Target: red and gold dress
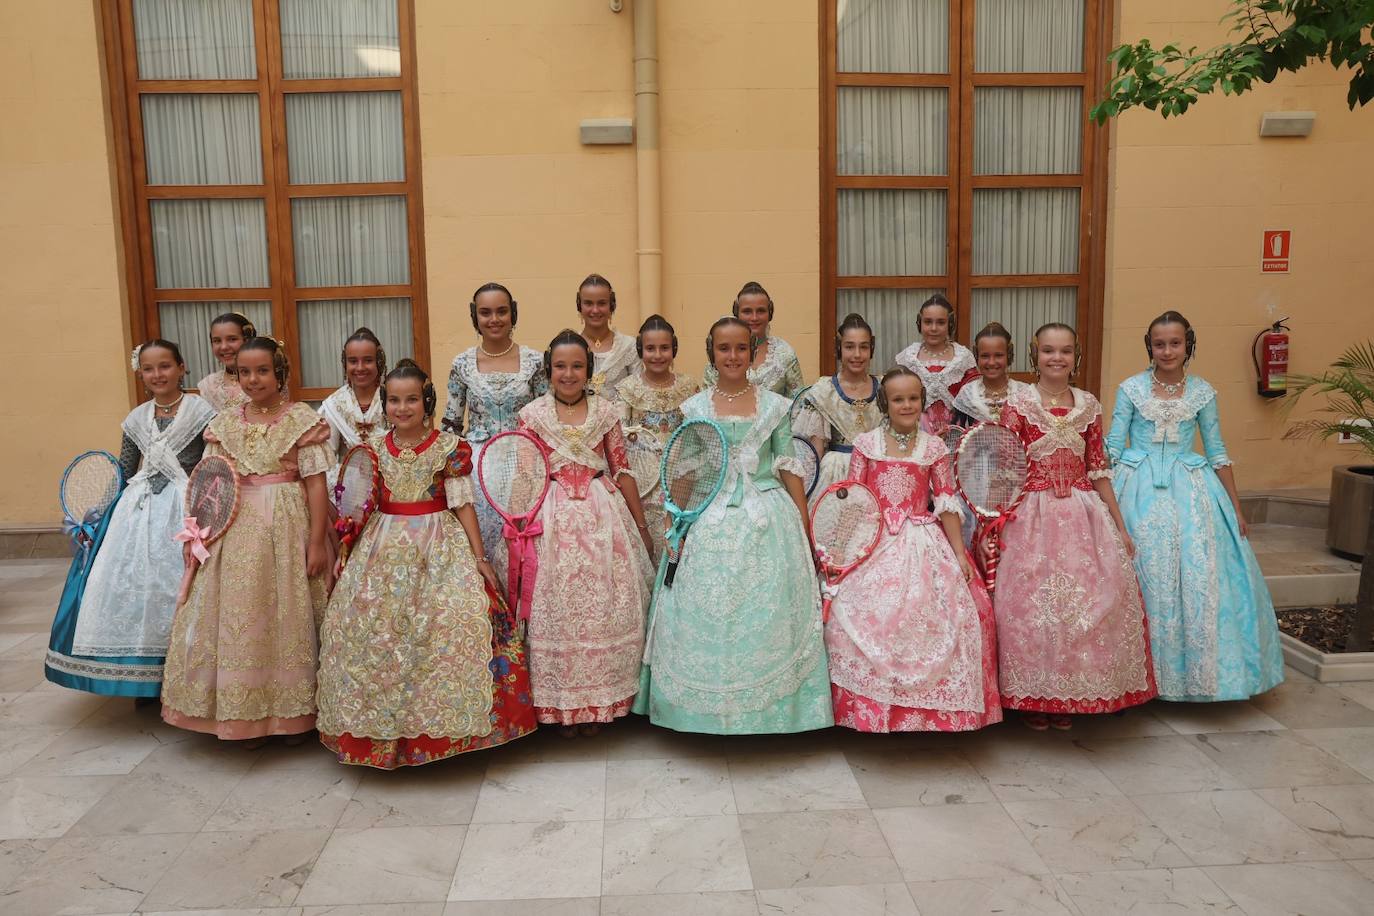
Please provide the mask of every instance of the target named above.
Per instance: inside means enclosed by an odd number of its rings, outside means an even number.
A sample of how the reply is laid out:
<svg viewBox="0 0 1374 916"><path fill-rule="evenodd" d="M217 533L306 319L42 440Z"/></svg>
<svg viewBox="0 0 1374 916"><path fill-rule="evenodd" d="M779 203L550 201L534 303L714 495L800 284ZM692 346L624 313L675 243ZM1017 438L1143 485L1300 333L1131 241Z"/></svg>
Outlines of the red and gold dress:
<svg viewBox="0 0 1374 916"><path fill-rule="evenodd" d="M883 528L875 551L840 583L825 630L836 724L864 732L974 730L1002 720L997 675L996 629L991 602L980 581L969 584L935 513L958 512L948 449L938 437L922 431L908 456L888 456L883 428L860 434L854 442L848 477L866 484L877 497L883 513Z"/></svg>
<svg viewBox="0 0 1374 916"><path fill-rule="evenodd" d="M535 730L523 644L517 636L514 616L482 578L467 534L451 510L473 503L471 448L458 436L436 430L413 449L398 449L390 432L369 440L378 456L382 479L381 500L350 555L329 602L321 628L318 725L322 743L335 752L340 762L386 769L418 765L505 743Z"/></svg>
<svg viewBox="0 0 1374 916"><path fill-rule="evenodd" d="M1002 704L1008 708L1056 714L1110 712L1145 702L1156 695L1142 598L1131 560L1107 508L1093 488L1092 480L1111 477L1110 463L1105 452L1100 403L1089 393L1073 388L1073 407L1045 408L1034 386L1011 391L1000 421L1016 432L1027 449L1030 462L1026 497L1003 531L995 595Z"/></svg>

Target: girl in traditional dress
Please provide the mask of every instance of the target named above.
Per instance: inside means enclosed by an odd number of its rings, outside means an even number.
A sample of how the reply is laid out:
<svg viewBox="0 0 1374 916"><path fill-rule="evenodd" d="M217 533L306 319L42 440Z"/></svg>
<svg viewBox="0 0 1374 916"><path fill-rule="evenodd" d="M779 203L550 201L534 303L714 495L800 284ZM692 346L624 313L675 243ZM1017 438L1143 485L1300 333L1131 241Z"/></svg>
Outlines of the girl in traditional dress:
<svg viewBox="0 0 1374 916"><path fill-rule="evenodd" d="M754 355L748 373L748 382L766 390L793 400L805 387L801 367L795 351L786 341L771 334L771 325L775 312L775 307L770 295L758 282L750 281L741 288L732 305L732 314L749 328L754 349ZM716 368L709 364L704 373L705 385L712 386L719 380Z"/></svg>
<svg viewBox="0 0 1374 916"><path fill-rule="evenodd" d="M315 727L316 623L325 606L326 578L332 564L326 530L328 516L325 474L335 461L329 449L329 428L307 404L292 402L287 391L289 367L283 345L271 338L255 337L244 344L237 357L237 375L247 402L218 415L205 430L206 455L222 454L235 461L240 489L238 515L223 537L209 547L209 555L197 572L187 600L176 609L162 690L164 720L175 726L259 745L272 735L303 736Z"/></svg>
<svg viewBox="0 0 1374 916"><path fill-rule="evenodd" d="M598 274L593 273L586 277L579 286L577 294L577 309L583 323L581 335L589 344L594 360L588 385L588 393L613 398L617 384L633 372L637 364L636 338L616 331L611 323L616 307L616 297L609 280Z"/></svg>
<svg viewBox="0 0 1374 916"><path fill-rule="evenodd" d="M643 650L644 617L650 594L653 571L649 556L652 546L615 405L602 397L587 394L588 369L594 358L585 339L567 329L554 338L544 356L544 369L552 390L520 410L520 426L538 436L549 453L553 479L536 521L543 527L537 549L538 568L529 615L528 634L533 701L539 722L562 725L567 736L579 725L584 735L596 732L597 725L628 714L636 690L639 661Z"/></svg>
<svg viewBox="0 0 1374 916"><path fill-rule="evenodd" d="M474 468L487 441L499 433L516 428L519 410L547 390L540 351L514 343L513 332L518 320L518 304L505 286L491 281L478 288L469 304L470 318L480 337L479 343L455 357L448 379L448 399L442 427L465 439L472 448ZM484 546L492 561L503 590L506 585L508 549L502 533L504 521L490 505L478 487L474 501Z"/></svg>
<svg viewBox="0 0 1374 916"><path fill-rule="evenodd" d="M341 459L346 451L387 428L387 420L380 392L380 382L387 372L386 356L380 341L370 329L360 326L344 343L340 358L346 383L330 394L321 405L319 413L330 427L329 445L336 458ZM337 465L327 474L327 485L332 490L337 472Z"/></svg>
<svg viewBox="0 0 1374 916"><path fill-rule="evenodd" d="M125 418L119 461L127 485L116 504L107 511L108 524L98 532L110 538L87 562L84 592L69 585L55 621L45 666L46 678L61 685L102 695L154 698L160 694L163 666L183 566L181 549L173 537L183 524L186 475L200 459L205 444L201 434L216 412L204 399L180 390L186 367L178 346L172 342L156 338L135 349L134 361L149 398Z"/></svg>
<svg viewBox="0 0 1374 916"><path fill-rule="evenodd" d="M956 412L966 416L973 422L1000 422L1004 403L1012 392L1029 388L1028 384L1009 377L1008 371L1014 357L1014 347L1010 332L998 322L991 322L978 332L974 339L974 350L979 377L971 379L960 387L953 403Z"/></svg>
<svg viewBox="0 0 1374 916"><path fill-rule="evenodd" d="M1032 340L1032 364L1038 379L1033 386L1009 394L1001 422L1017 433L1030 455L1027 495L1002 533L995 602L998 631L1000 686L1003 705L1026 713L1023 720L1035 730L1071 728L1070 713L1109 713L1147 701L1156 694L1140 591L1131 563L1133 548L1112 489L1110 464L1104 449L1101 408L1092 394L1070 386L1080 356L1076 332L1065 324L1042 325Z"/></svg>
<svg viewBox="0 0 1374 916"><path fill-rule="evenodd" d="M1137 549L1135 560L1147 610L1155 676L1163 699L1198 702L1245 699L1277 686L1285 674L1272 600L1247 537L1231 464L1221 434L1215 390L1204 380L1187 372L1197 339L1186 317L1169 310L1152 321L1144 339L1152 367L1119 385L1107 448L1116 465L1113 486ZM1192 449L1199 434L1205 456Z"/></svg>
<svg viewBox="0 0 1374 916"><path fill-rule="evenodd" d="M918 312L921 339L899 352L895 358L896 363L910 369L920 377L925 387L926 406L922 418L922 429L942 437L951 424L959 425L954 408L954 400L961 387L978 376L973 355L968 349L956 341L957 319L954 307L944 296L935 293L924 302Z"/></svg>
<svg viewBox="0 0 1374 916"><path fill-rule="evenodd" d="M661 556L668 524L659 474L663 449L672 433L682 422L681 403L700 388L691 376L673 371L673 363L678 351L678 340L672 325L658 314L649 317L640 327L637 342L637 351L641 360L641 369L620 382L616 389L621 421L627 442L627 454L640 488L642 507L654 545L653 557Z"/></svg>
<svg viewBox="0 0 1374 916"><path fill-rule="evenodd" d="M961 540L959 507L948 450L941 439L919 429L924 396L919 377L903 366L885 373L879 398L886 419L882 427L857 436L847 477L865 483L878 497L885 521L874 553L840 582L825 629L836 724L866 732L974 730L1002 720L997 677L996 625L991 602Z"/></svg>
<svg viewBox="0 0 1374 916"><path fill-rule="evenodd" d="M219 315L212 320L209 331L212 350L222 367L220 371L213 372L198 382L197 388L201 396L217 411L222 411L242 403L245 399L235 375L236 355L244 343L256 336L256 330L250 319L236 311Z"/></svg>
<svg viewBox="0 0 1374 916"><path fill-rule="evenodd" d="M382 390L392 430L369 441L378 456L382 480L380 505L365 527L332 594L320 631L319 718L320 739L342 762L388 769L421 764L503 744L535 730L523 644L517 637L515 615L497 597L498 579L483 546L474 507L471 450L456 434L429 429L437 398L427 373L407 358L386 376Z"/></svg>
<svg viewBox="0 0 1374 916"><path fill-rule="evenodd" d="M709 417L722 425L729 443L728 472L722 489L687 534L674 586L656 588L637 711L648 714L652 722L678 731L717 734L789 733L829 727L833 720L818 591L799 464L792 454L788 400L749 381L748 374L755 353L751 328L738 318L718 319L707 338L708 357L718 372L716 385L683 403L685 418Z"/></svg>
<svg viewBox="0 0 1374 916"><path fill-rule="evenodd" d="M869 371L875 340L871 327L861 315L855 313L847 316L840 324L835 341L836 360L839 370L835 375L819 379L802 395L803 405L793 423L793 433L808 438L821 458L819 478L810 498L814 502L829 485L847 477L853 445L858 436L879 426L882 416L877 404L879 381Z"/></svg>

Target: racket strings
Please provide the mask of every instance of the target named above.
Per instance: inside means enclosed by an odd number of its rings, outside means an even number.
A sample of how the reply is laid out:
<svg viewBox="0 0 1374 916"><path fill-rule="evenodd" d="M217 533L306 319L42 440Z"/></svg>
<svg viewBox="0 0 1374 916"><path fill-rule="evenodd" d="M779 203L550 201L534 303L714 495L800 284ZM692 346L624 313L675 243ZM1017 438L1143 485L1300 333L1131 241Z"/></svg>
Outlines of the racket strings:
<svg viewBox="0 0 1374 916"><path fill-rule="evenodd" d="M79 521L92 512L106 509L119 493L119 472L116 465L103 456L91 456L77 462L69 471L63 484L62 499L64 505L74 520Z"/></svg>
<svg viewBox="0 0 1374 916"><path fill-rule="evenodd" d="M960 447L956 464L956 474L961 491L973 507L984 512L994 512L1014 502L1020 495L1025 483L1028 465L1024 448L1015 434L1003 427L985 426L969 432Z"/></svg>
<svg viewBox="0 0 1374 916"><path fill-rule="evenodd" d="M347 455L338 477L338 506L340 515L360 521L366 510L368 503L375 497L377 468L371 456L361 451Z"/></svg>
<svg viewBox="0 0 1374 916"><path fill-rule="evenodd" d="M687 514L702 510L715 491L718 480L727 460L724 444L718 435L696 432L693 428L672 440L664 459L664 474L668 486L666 496L676 507Z"/></svg>
<svg viewBox="0 0 1374 916"><path fill-rule="evenodd" d="M188 514L195 518L200 527L210 529L212 538L217 536L232 523L238 504L237 479L234 468L225 460L216 456L201 460L192 472L187 487L187 504Z"/></svg>
<svg viewBox="0 0 1374 916"><path fill-rule="evenodd" d="M844 567L860 560L878 534L881 518L880 507L870 492L857 488L848 488L829 492L818 499L813 516L813 535L818 552L823 552L826 562L835 567Z"/></svg>
<svg viewBox="0 0 1374 916"><path fill-rule="evenodd" d="M484 449L481 458L482 481L495 505L514 518L526 515L533 509L547 485L548 469L537 445L522 437L511 436L493 442Z"/></svg>

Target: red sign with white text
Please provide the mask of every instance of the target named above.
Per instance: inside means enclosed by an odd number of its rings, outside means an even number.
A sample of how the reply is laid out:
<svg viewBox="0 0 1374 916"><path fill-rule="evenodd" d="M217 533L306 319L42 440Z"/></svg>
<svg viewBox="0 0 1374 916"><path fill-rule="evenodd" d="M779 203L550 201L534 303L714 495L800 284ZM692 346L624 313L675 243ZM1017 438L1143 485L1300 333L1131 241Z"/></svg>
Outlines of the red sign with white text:
<svg viewBox="0 0 1374 916"><path fill-rule="evenodd" d="M1265 230L1263 234L1263 247L1261 259L1261 268L1263 273L1288 273L1289 269L1291 249L1291 230Z"/></svg>

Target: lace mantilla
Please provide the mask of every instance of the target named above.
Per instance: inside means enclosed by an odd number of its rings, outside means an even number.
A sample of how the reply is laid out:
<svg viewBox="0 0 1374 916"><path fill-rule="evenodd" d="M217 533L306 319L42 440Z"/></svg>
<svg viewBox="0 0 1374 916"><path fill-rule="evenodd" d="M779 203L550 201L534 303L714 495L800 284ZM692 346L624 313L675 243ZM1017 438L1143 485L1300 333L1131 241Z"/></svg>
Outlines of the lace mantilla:
<svg viewBox="0 0 1374 916"><path fill-rule="evenodd" d="M206 400L193 394L187 394L171 422L160 431L157 427L153 400L147 401L135 408L122 423L121 429L137 446L143 457L142 467L129 483L159 474L172 481L183 483L187 476L177 457L205 428L215 416L215 410Z"/></svg>
<svg viewBox="0 0 1374 916"><path fill-rule="evenodd" d="M877 407L878 380L871 375L871 394L864 398L852 398L843 392L836 376L822 378L809 388L804 396L804 406L793 422L793 434L826 439L830 446L850 446L858 436L877 427L883 418Z"/></svg>
<svg viewBox="0 0 1374 916"><path fill-rule="evenodd" d="M318 413L329 425L331 430L330 441L331 447L336 453L365 441L376 433L386 429L388 425L384 412L383 398L379 389L374 393L367 410L363 411L351 386L345 385L330 394L321 405Z"/></svg>
<svg viewBox="0 0 1374 916"><path fill-rule="evenodd" d="M1081 460L1087 451L1085 434L1094 421L1101 417L1100 403L1089 393L1076 388L1071 389L1074 400L1073 406L1065 416L1059 418L1044 407L1033 385L1009 394L1007 405L1020 413L1027 423L1039 430L1043 435L1027 445L1028 456L1034 461L1046 461L1054 452L1066 448Z"/></svg>
<svg viewBox="0 0 1374 916"><path fill-rule="evenodd" d="M588 386L591 392L613 398L618 384L632 373L638 361L638 356L635 337L616 332L611 349L603 353L593 353L594 363L593 370Z"/></svg>
<svg viewBox="0 0 1374 916"><path fill-rule="evenodd" d="M953 407L955 396L951 389L962 381L971 369L975 369L976 361L971 351L957 342L950 341L955 356L946 364L934 372L927 366L939 363L925 364L918 359L923 342L919 340L897 354L895 362L915 372L922 380L925 390L925 402L927 407L937 402Z"/></svg>
<svg viewBox="0 0 1374 916"><path fill-rule="evenodd" d="M644 381L642 373L637 372L622 380L615 389L626 439L640 447L661 448L683 420L681 408L684 401L698 391L700 386L691 376L678 373L668 388L654 388ZM639 442L641 436L652 441Z"/></svg>

